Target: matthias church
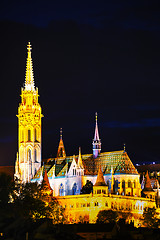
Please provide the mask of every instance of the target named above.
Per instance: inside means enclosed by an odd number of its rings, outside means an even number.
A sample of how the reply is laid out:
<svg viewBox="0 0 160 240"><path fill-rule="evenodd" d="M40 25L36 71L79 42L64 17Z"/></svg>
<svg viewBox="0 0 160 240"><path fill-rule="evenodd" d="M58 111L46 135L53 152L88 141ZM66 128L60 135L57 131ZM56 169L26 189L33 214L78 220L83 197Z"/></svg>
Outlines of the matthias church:
<svg viewBox="0 0 160 240"><path fill-rule="evenodd" d="M119 151L105 152L101 152L101 141L99 136L98 127L97 115L96 113L95 132L92 144L92 154L81 154L81 150L79 147L79 155L67 156L66 153L62 136L62 129L60 132L60 139L56 157L47 159L43 165L42 163L41 152L41 135L42 131L41 126L42 116L42 110L38 100L38 88L35 87L33 71L33 67L31 53L31 46L29 42L27 48L28 51L26 67L25 83L23 88L21 90L21 101L18 108L18 148L17 157L15 165L15 176L22 182L36 182L41 183L45 174L48 178L48 182L52 190L53 196L57 197L63 206L67 207L72 217L72 220L75 219L75 214L82 214L81 206L87 204L85 207L99 206L99 210L107 208L116 209L123 209L125 204L125 209L129 209L137 213L143 213L143 208L146 206L155 206L155 199L156 191L153 190L151 186L149 176L147 176L143 191L145 198L141 197L141 192L140 175L130 159L125 149ZM86 184L87 180L91 181L94 186L93 194L88 196L88 201L86 204L86 199L87 195L82 198L81 191L82 187ZM93 213L91 217L90 215L91 223L95 217ZM83 214L87 212L88 210L83 208ZM98 197L101 197L98 203L97 201ZM97 209L96 214L99 213Z"/></svg>

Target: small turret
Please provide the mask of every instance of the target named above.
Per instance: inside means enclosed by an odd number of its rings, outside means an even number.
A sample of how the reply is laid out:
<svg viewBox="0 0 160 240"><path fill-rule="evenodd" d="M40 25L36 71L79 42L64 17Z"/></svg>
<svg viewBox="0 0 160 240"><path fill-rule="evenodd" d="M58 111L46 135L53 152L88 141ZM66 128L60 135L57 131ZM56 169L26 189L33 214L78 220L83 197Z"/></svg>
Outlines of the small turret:
<svg viewBox="0 0 160 240"><path fill-rule="evenodd" d="M98 173L95 185L93 186L106 186L106 184L104 178L103 173L101 169L101 167L99 167Z"/></svg>
<svg viewBox="0 0 160 240"><path fill-rule="evenodd" d="M145 178L144 190L143 188L142 192L142 196L145 196L147 198L153 199L154 201L156 193L154 191L151 185L151 182L149 177L148 170L147 170Z"/></svg>
<svg viewBox="0 0 160 240"><path fill-rule="evenodd" d="M104 195L108 194L108 187L105 182L102 170L101 171L101 167L99 167L98 173L97 177L96 182L93 187L93 193L96 194L106 194Z"/></svg>
<svg viewBox="0 0 160 240"><path fill-rule="evenodd" d="M96 158L98 158L96 157L100 154L101 148L101 141L99 137L98 127L97 118L97 113L95 114L96 120L95 131L94 138L92 143L93 147L93 157Z"/></svg>

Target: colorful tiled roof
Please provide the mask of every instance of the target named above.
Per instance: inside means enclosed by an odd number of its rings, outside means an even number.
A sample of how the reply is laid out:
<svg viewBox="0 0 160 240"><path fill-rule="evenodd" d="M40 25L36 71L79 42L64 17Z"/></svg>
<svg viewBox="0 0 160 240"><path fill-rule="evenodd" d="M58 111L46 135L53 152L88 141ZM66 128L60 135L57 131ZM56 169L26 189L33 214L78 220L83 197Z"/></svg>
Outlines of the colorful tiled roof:
<svg viewBox="0 0 160 240"><path fill-rule="evenodd" d="M135 168L128 155L124 150L120 150L122 151L117 151L100 153L98 157L94 159L92 154L88 154L82 155L82 161L84 169L84 174L87 175L97 175L98 173L99 167L101 167L103 174L110 174L111 172L111 167L113 170L113 174L138 174L138 172L136 168ZM45 168L46 168L48 177L52 177L53 173L58 177L65 176L66 172L67 171L68 171L72 161L73 161L73 156L69 156L64 159L65 158L51 158L46 161ZM34 178L36 178L41 175L40 174L39 170ZM75 159L78 164L78 154L75 158Z"/></svg>

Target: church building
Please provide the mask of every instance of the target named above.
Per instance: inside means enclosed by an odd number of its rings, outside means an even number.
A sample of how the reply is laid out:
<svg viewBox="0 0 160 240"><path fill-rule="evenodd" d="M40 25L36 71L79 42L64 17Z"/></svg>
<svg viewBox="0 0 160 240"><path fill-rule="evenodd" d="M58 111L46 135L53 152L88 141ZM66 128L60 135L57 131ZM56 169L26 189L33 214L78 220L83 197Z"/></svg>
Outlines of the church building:
<svg viewBox="0 0 160 240"><path fill-rule="evenodd" d="M15 176L23 182L36 182L41 183L45 175L47 175L50 186L53 192L53 196L58 197L63 207L67 208L74 216L76 212L75 207L79 213L79 215L88 211L85 207L89 207L93 204L92 208L95 208L96 201L99 207L103 205L103 208L96 208L98 209L91 218L93 222L96 215L100 209L112 208L121 209L125 202L125 207L130 208L134 211L141 211L142 215L144 206L155 206L155 194L147 194L147 199L141 197L141 192L140 175L130 159L125 149L119 151L105 152L101 152L101 141L99 136L97 114L96 112L95 132L92 144L92 154L81 154L81 150L79 147L79 155L67 156L64 145L62 135L62 130L61 128L59 145L56 158L48 158L44 165L42 164L41 153L41 132L42 110L38 100L38 88L35 87L31 54L31 46L29 42L27 48L28 52L26 68L26 72L24 88L21 89L21 102L18 109L18 150L15 168ZM94 185L92 194L88 195L87 201L86 199L87 195L80 194L82 187L86 184L87 180L91 181ZM141 205L137 206L137 202L141 202ZM83 209L79 209L82 203ZM97 200L98 196L99 202Z"/></svg>

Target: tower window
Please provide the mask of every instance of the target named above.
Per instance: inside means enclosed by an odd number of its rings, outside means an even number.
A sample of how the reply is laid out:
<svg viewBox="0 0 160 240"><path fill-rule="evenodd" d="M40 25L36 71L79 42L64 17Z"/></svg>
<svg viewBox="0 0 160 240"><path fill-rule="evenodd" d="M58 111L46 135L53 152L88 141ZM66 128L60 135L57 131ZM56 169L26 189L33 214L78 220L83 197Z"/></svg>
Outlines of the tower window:
<svg viewBox="0 0 160 240"><path fill-rule="evenodd" d="M37 162L37 150L35 148L35 162Z"/></svg>
<svg viewBox="0 0 160 240"><path fill-rule="evenodd" d="M28 153L28 161L32 160L31 159L31 150L29 148Z"/></svg>
<svg viewBox="0 0 160 240"><path fill-rule="evenodd" d="M37 130L35 128L35 142L37 139Z"/></svg>
<svg viewBox="0 0 160 240"><path fill-rule="evenodd" d="M28 130L28 141L31 141L31 130Z"/></svg>
<svg viewBox="0 0 160 240"><path fill-rule="evenodd" d="M132 184L130 180L128 180L128 188L131 188L132 186Z"/></svg>

